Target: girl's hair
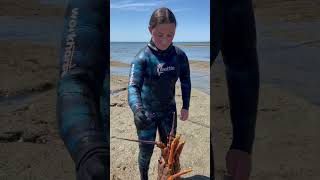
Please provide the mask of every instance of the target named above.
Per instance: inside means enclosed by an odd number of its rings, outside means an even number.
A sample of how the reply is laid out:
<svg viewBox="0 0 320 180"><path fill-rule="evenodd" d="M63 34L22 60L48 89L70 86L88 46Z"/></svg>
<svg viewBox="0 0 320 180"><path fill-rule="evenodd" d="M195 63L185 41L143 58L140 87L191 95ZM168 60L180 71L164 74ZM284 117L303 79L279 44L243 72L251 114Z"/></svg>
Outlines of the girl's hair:
<svg viewBox="0 0 320 180"><path fill-rule="evenodd" d="M160 24L164 24L175 23L173 24L177 25L177 23L174 15L170 9L163 7L158 9L157 9L153 12L149 22L149 26L153 29L154 28L158 25Z"/></svg>

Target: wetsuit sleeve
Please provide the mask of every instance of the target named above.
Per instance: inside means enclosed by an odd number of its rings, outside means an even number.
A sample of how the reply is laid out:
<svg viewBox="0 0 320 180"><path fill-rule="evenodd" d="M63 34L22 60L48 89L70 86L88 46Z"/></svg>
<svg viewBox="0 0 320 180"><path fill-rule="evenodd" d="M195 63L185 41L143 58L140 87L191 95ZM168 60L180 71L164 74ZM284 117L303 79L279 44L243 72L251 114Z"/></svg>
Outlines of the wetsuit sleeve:
<svg viewBox="0 0 320 180"><path fill-rule="evenodd" d="M182 57L182 61L180 69L180 76L179 76L181 87L182 96L183 104L182 108L188 110L189 108L190 101L191 87L190 73L189 62L187 57L183 52Z"/></svg>
<svg viewBox="0 0 320 180"><path fill-rule="evenodd" d="M145 67L144 59L142 58L136 57L131 64L130 72L129 75L128 94L128 99L129 105L133 113L134 113L138 110L143 108L142 100L141 98L141 94L144 78L144 65Z"/></svg>
<svg viewBox="0 0 320 180"><path fill-rule="evenodd" d="M87 159L97 154L101 154L102 159L96 164L101 163L106 167L109 159L108 150L108 128L107 123L109 119L103 119L101 109L107 110L107 107L101 107L100 99L102 94L109 63L109 56L107 48L109 44L107 21L107 7L108 1L102 0L69 0L67 4L65 13L64 30L62 37L60 55L60 78L58 82L57 93L57 116L60 135L66 146L78 170L81 164L85 163ZM104 172L110 171L107 167ZM108 89L108 84L104 86ZM105 92L109 97L109 92Z"/></svg>

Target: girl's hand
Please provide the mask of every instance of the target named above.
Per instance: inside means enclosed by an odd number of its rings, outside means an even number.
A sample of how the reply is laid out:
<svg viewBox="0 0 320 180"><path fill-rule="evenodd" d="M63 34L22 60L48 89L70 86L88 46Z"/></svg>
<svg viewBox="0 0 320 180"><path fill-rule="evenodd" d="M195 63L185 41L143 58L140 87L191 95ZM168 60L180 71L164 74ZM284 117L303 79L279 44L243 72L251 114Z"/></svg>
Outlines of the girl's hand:
<svg viewBox="0 0 320 180"><path fill-rule="evenodd" d="M189 115L188 110L184 109L181 109L180 116L180 120L185 121L188 119L188 113Z"/></svg>

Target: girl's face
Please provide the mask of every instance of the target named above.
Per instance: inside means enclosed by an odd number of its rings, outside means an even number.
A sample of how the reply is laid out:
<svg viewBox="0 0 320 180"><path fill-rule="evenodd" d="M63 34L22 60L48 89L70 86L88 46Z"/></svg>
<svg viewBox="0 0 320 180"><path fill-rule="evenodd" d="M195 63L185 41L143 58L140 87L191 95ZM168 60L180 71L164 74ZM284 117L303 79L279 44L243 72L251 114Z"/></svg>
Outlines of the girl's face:
<svg viewBox="0 0 320 180"><path fill-rule="evenodd" d="M172 42L175 34L175 31L176 27L174 23L169 23L171 24L160 24L155 27L156 28L151 29L151 27L149 27L149 30L152 36L152 39L158 49L163 50L167 49Z"/></svg>

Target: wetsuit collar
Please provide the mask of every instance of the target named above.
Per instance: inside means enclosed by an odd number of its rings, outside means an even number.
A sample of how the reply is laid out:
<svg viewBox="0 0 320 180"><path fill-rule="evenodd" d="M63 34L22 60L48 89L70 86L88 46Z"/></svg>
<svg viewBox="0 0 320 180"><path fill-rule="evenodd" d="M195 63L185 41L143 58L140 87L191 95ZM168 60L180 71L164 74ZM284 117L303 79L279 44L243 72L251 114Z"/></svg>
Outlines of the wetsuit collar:
<svg viewBox="0 0 320 180"><path fill-rule="evenodd" d="M148 44L148 48L149 47L156 52L161 55L165 55L170 53L173 48L173 43L171 43L167 49L163 50L158 49L155 44L152 40L152 38Z"/></svg>

